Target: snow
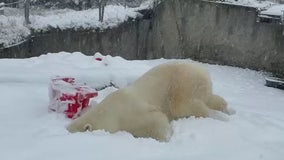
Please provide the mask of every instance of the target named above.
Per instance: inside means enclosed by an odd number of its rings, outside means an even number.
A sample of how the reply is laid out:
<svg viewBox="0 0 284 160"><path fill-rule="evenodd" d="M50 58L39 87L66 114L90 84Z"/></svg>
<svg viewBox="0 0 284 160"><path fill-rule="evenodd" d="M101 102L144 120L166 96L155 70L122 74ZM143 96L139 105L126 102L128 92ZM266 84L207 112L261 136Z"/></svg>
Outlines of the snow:
<svg viewBox="0 0 284 160"><path fill-rule="evenodd" d="M25 39L31 34L31 29L36 32L46 31L51 28L55 28L63 30L68 29L95 29L99 28L102 29L111 28L115 27L131 18L136 18L142 15L136 10L143 9L149 7L150 3L146 3L137 8L126 8L122 6L110 5L105 7L104 21L99 23L98 9L93 9L78 11L68 9L60 10L46 10L48 11L41 10L36 12L29 17L31 22L30 26L25 25L23 13L16 10L5 7L5 15L0 15L0 48L2 43L3 47L8 47ZM12 16L4 16L7 14L12 14Z"/></svg>
<svg viewBox="0 0 284 160"><path fill-rule="evenodd" d="M98 131L72 134L67 132L65 128L71 121L60 114L48 112L48 84L51 76L72 76L81 81L85 81L92 87L102 86L112 82L121 87L128 85L148 70L154 66L172 60L162 59L142 61L138 60L129 61L119 57L105 56L109 65L105 65L103 61L96 61L93 56L86 56L79 52L71 53L61 52L25 59L0 59L0 88L1 92L0 119L0 158L12 160L51 160L60 160L64 159L73 160L83 159L87 160L102 159L115 160L119 159L130 160L143 160L147 159L160 160L174 159L179 160L193 159L198 160L273 160L282 160L284 155L284 90L266 87L264 73L251 70L225 66L203 64L209 71L212 78L214 92L222 96L228 101L228 105L237 112L229 117L229 121L222 121L209 118L200 118L190 117L171 122L174 132L169 142L162 143L149 138L135 138L130 134L123 131L113 134L102 131ZM100 101L116 88L110 87L99 92L99 97L95 100ZM182 61L192 61L186 59Z"/></svg>
<svg viewBox="0 0 284 160"><path fill-rule="evenodd" d="M250 7L259 8L266 8L276 4L278 3L272 1L272 0L271 1L267 0L222 0L224 1L220 0L222 1L217 1L221 3L226 3L236 5L246 6Z"/></svg>
<svg viewBox="0 0 284 160"><path fill-rule="evenodd" d="M272 77L267 77L266 80L269 81L279 83L284 83L283 79Z"/></svg>
<svg viewBox="0 0 284 160"><path fill-rule="evenodd" d="M282 16L284 13L283 14L284 10L284 5L276 5L271 7L266 10L262 11L261 14L267 15Z"/></svg>
<svg viewBox="0 0 284 160"><path fill-rule="evenodd" d="M5 47L19 42L22 41L27 38L30 34L30 30L24 25L24 21L22 17L10 16L9 17L2 15L0 15L0 49L2 43L4 46Z"/></svg>
<svg viewBox="0 0 284 160"><path fill-rule="evenodd" d="M114 6L110 5L105 7L105 17L103 22L101 23L99 22L98 9L92 9L80 11L72 11L54 15L55 14L43 15L45 16L40 15L36 15L31 17L31 23L32 21L31 27L37 31L43 31L48 30L49 27L55 28L66 29L75 29L75 30L79 28L86 29L93 29L98 28L103 29L110 28L114 27L130 18L135 18L139 16L139 12L136 12L137 8L125 8L122 6Z"/></svg>

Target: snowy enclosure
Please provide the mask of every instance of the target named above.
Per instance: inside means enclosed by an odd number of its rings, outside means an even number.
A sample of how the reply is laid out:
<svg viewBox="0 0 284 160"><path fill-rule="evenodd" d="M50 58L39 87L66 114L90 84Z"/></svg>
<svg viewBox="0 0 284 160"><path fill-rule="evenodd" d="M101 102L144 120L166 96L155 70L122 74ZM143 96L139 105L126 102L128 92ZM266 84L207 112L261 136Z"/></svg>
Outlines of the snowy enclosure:
<svg viewBox="0 0 284 160"><path fill-rule="evenodd" d="M101 86L112 82L121 87L128 85L148 70L156 65L170 61L166 59L162 59L143 61L128 61L120 57L104 57L109 61L107 66L102 62L96 61L93 56L86 56L81 53L70 53L62 52L25 59L0 59L0 88L1 92L0 119L0 142L1 159L20 160L76 160L80 159L89 160L101 160L105 159L112 160L146 160L185 160L189 159L202 160L282 160L284 156L284 94L283 90L265 87L265 74L251 70L225 66L202 64L209 70L212 79L214 92L222 96L228 101L228 105L237 112L229 117L229 121L222 121L209 118L200 118L190 117L171 122L174 133L168 143L161 143L149 138L135 138L130 134L123 131L113 134L103 131L99 131L71 134L67 132L65 128L71 121L63 116L64 115L48 111L49 100L48 95L48 83L53 75L71 76L94 87ZM117 88L109 87L101 91L95 100L99 102ZM186 59L182 61L192 61Z"/></svg>
<svg viewBox="0 0 284 160"><path fill-rule="evenodd" d="M137 15L136 11L142 9L150 5L153 0L136 0L132 1L126 0L108 0L108 7L105 8L105 22L100 23L99 20L98 9L96 9L95 1L89 1L94 3L93 8L84 11L85 7L78 7L86 0L60 0L62 1L48 0L43 1L37 0L31 0L30 18L31 23L30 27L25 25L24 14L24 1L20 0L14 0L9 3L13 5L4 6L4 16L2 15L0 9L0 47L8 47L24 41L31 33L30 29L37 31L44 31L48 29L48 27L56 27L62 30L69 28L103 28L116 26L127 20L127 17L133 17L133 15ZM249 6L257 8L267 8L278 4L274 1L241 0L238 1L233 0L217 1L218 2L236 5L240 5ZM129 6L137 8L124 8L123 3L125 3L125 1ZM69 8L67 4L71 4ZM59 5L59 7L55 6Z"/></svg>

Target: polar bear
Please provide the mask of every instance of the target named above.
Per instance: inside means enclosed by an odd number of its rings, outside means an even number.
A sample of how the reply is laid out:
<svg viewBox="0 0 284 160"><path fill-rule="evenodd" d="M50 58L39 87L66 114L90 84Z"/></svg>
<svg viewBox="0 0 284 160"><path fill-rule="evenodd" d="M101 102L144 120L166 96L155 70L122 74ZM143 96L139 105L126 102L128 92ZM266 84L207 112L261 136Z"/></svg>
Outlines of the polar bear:
<svg viewBox="0 0 284 160"><path fill-rule="evenodd" d="M191 116L202 117L209 117L212 112L216 110L227 113L227 102L221 97L212 93L212 85L209 74L205 68L195 63L176 61L178 62L170 62L158 65L147 72L139 78L131 85L113 92L95 107L91 109L86 113L72 122L67 128L70 133L97 130L105 130L111 133L119 131L126 131L137 137L151 137L159 141L168 141L171 136L172 132L170 121L177 119Z"/></svg>

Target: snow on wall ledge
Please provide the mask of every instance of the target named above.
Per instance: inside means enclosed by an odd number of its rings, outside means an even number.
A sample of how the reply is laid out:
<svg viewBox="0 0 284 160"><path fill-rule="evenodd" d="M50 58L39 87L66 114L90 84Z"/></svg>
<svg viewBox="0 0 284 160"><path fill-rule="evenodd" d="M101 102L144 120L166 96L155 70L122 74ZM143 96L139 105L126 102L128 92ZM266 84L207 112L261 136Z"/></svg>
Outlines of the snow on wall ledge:
<svg viewBox="0 0 284 160"><path fill-rule="evenodd" d="M97 28L103 29L110 28L114 27L129 19L130 18L135 18L141 15L137 12L137 8L125 8L122 6L114 6L110 5L112 6L106 6L105 11L104 21L99 23L98 9L92 9L80 11L75 11L54 15L38 16L32 16L31 19L32 24L31 27L36 31L45 31L49 29L50 28L59 28L63 30L66 29L76 29L80 28L84 29Z"/></svg>
<svg viewBox="0 0 284 160"><path fill-rule="evenodd" d="M92 9L80 11L74 11L69 10L62 13L53 14L49 12L48 14L36 15L31 15L30 19L31 23L30 27L26 26L24 22L24 17L4 16L0 14L0 48L4 47L5 48L20 42L27 38L31 33L31 29L34 32L43 32L47 31L52 28L56 28L61 30L72 29L101 29L111 28L115 27L131 18L136 18L142 15L137 11L141 9L144 9L150 6L150 3L146 3L137 8L125 8L122 6L118 6L110 5L105 7L105 14L103 22L99 22L98 9Z"/></svg>
<svg viewBox="0 0 284 160"><path fill-rule="evenodd" d="M22 41L27 38L30 34L31 33L27 26L24 26L24 21L22 17L8 17L1 15L0 16L0 48L9 46L10 45L18 43L21 41Z"/></svg>

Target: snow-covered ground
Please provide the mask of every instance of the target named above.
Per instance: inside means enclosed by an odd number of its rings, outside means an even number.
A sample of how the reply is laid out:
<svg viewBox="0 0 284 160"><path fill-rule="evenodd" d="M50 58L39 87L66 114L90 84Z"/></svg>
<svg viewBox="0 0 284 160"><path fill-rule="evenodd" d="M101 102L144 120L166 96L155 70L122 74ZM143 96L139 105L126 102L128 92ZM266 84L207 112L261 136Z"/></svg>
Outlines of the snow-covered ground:
<svg viewBox="0 0 284 160"><path fill-rule="evenodd" d="M1 99L0 112L0 158L10 160L76 160L80 159L89 160L111 159L116 160L143 160L148 159L159 160L185 160L189 159L202 160L283 160L284 154L284 91L264 86L264 73L232 67L215 65L203 64L209 71L212 78L214 92L221 95L228 101L228 105L236 110L235 114L230 116L228 121L221 121L210 118L190 118L177 120L171 123L174 133L169 142L161 143L149 138L135 138L128 133L122 132L111 134L101 131L71 134L67 132L65 128L71 121L60 114L48 112L48 84L51 76L57 75L66 76L72 76L94 87L107 84L111 81L122 87L131 83L141 75L155 65L169 61L165 59L142 61L128 61L119 57L106 56L103 62L96 61L93 56L86 56L80 53L62 53L50 54L27 59L0 59L0 95ZM97 101L101 101L105 96L115 90L114 88L107 88L99 92ZM108 63L107 67L104 63Z"/></svg>

